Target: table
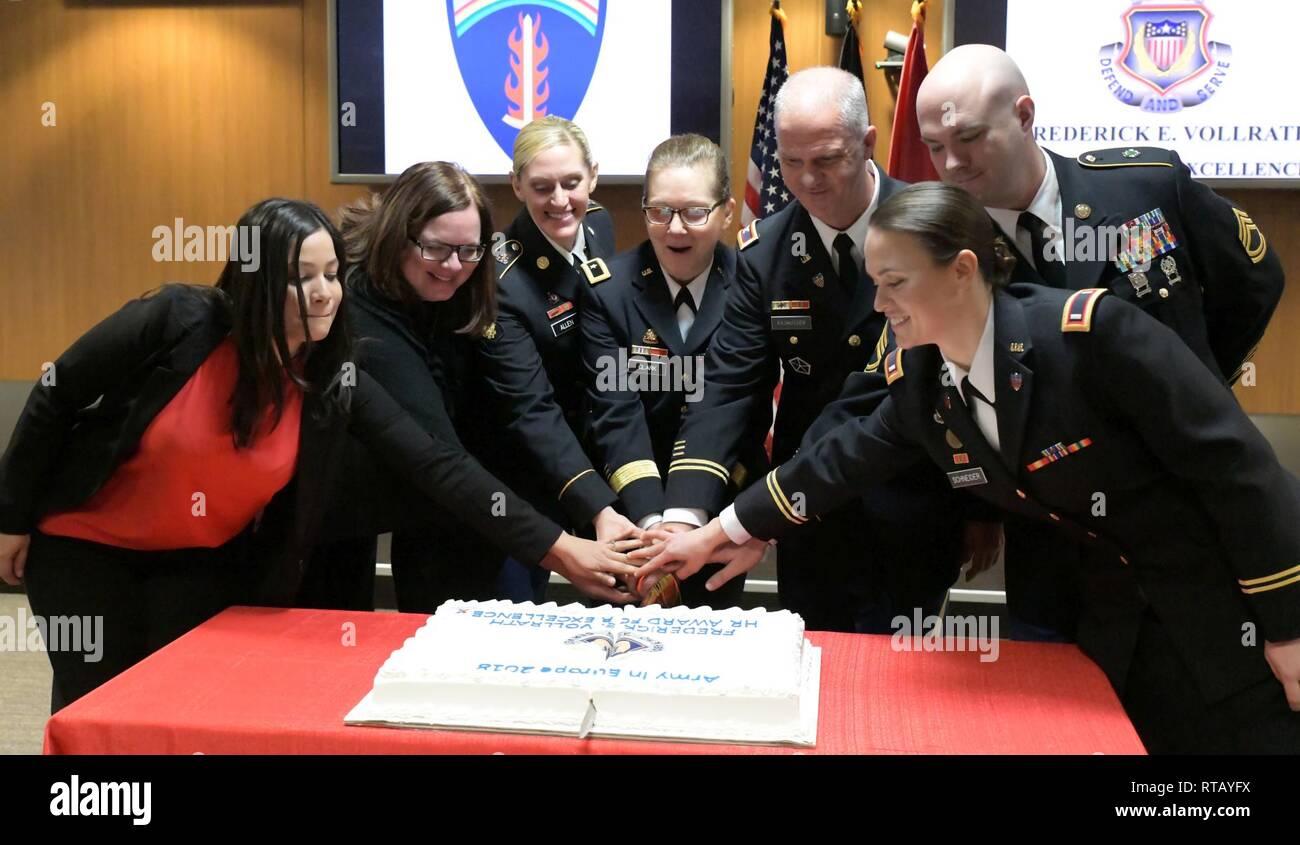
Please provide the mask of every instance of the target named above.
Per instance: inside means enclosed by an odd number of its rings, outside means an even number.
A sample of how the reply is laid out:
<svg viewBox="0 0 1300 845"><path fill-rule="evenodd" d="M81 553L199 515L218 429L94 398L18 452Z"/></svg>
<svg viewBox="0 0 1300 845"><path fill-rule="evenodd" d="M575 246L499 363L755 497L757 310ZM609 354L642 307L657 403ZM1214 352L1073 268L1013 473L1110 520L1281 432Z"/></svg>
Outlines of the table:
<svg viewBox="0 0 1300 845"><path fill-rule="evenodd" d="M976 652L900 652L891 647L891 637L810 632L809 639L822 648L821 695L818 745L811 749L601 739L345 726L343 716L365 695L383 661L428 619L424 615L237 607L226 610L50 718L45 735L46 754L350 754L354 753L529 754L1003 754L1142 754L1143 747L1102 672L1073 645L1001 641L997 661L981 663Z"/></svg>

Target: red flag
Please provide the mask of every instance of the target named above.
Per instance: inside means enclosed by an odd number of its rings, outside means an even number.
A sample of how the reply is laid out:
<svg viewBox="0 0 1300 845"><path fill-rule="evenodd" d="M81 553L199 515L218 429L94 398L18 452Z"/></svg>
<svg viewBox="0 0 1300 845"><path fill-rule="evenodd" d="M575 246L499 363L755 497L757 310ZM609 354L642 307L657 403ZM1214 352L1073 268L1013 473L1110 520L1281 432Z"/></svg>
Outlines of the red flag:
<svg viewBox="0 0 1300 845"><path fill-rule="evenodd" d="M893 124L887 173L895 178L907 182L934 181L938 179L926 147L921 139L916 113L916 98L917 92L928 71L924 40L924 29L926 0L918 0L912 4L913 24L902 69Z"/></svg>

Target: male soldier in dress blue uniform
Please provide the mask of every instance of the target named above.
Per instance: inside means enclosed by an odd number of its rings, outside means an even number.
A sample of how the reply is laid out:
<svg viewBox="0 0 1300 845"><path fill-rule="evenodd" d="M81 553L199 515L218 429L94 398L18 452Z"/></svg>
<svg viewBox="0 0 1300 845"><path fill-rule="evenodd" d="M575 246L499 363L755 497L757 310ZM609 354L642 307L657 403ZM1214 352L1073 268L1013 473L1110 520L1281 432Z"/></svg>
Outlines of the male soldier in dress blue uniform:
<svg viewBox="0 0 1300 845"><path fill-rule="evenodd" d="M1020 257L1012 282L1037 282L1068 290L1102 286L1173 329L1219 381L1233 382L1258 343L1284 290L1282 267L1249 215L1195 180L1175 152L1147 147L1094 150L1072 160L1039 147L1034 138L1034 104L1022 74L1006 53L990 45L966 45L950 51L932 69L918 92L917 111L922 135L941 180L969 191L988 211ZM1078 592L1067 585L1076 575L1078 550L1035 525L1007 523L1006 576L1012 620L1071 635L1077 613ZM1038 597L1033 608L1021 601L1029 594ZM1046 586L1056 582L1055 600ZM1026 590L1028 580L1042 582Z"/></svg>
<svg viewBox="0 0 1300 845"><path fill-rule="evenodd" d="M729 479L743 451L754 446L745 438L754 412L769 413L773 387L783 370L784 380L771 442L774 463L791 458L812 421L838 394L847 374L865 369L877 374L883 396L883 376L879 372L887 341L885 321L872 309L873 282L862 270L864 238L872 210L901 185L879 171L871 160L877 130L870 126L861 82L833 68L814 68L792 75L777 94L775 125L783 180L797 200L772 217L755 221L740 231L737 277L705 363L702 401L689 405L666 483L664 521L699 526L726 504ZM783 540L777 552L781 605L803 615L810 630L889 632L891 620L921 606L927 613L937 611L961 564L960 531L945 481L930 469L863 491L865 507L856 503L821 515L819 522Z"/></svg>

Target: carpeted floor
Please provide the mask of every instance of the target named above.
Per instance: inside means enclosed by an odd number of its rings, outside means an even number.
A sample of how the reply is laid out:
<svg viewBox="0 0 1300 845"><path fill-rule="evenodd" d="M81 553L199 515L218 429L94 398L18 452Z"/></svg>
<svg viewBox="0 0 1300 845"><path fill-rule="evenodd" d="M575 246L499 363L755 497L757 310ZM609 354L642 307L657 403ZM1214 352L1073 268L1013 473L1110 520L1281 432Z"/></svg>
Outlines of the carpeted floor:
<svg viewBox="0 0 1300 845"><path fill-rule="evenodd" d="M0 719L0 754L41 754L44 725L49 716L50 689L52 674L46 653L20 650L0 649ZM10 625L16 625L20 607L25 615L30 612L25 595L20 593L0 593L0 616Z"/></svg>

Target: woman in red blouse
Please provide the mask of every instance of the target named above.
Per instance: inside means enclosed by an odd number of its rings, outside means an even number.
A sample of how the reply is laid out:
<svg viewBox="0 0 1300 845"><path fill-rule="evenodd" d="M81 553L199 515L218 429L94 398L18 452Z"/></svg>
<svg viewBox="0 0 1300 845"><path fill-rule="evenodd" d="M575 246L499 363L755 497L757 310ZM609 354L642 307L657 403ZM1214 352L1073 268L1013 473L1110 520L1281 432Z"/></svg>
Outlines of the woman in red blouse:
<svg viewBox="0 0 1300 845"><path fill-rule="evenodd" d="M424 431L352 361L340 267L343 245L324 212L308 203L273 198L257 204L240 219L237 231L261 247L251 267L231 258L214 288L171 284L130 303L79 339L34 388L0 464L0 578L12 585L24 580L34 615L46 621L78 616L83 635L78 643L50 643L55 711L226 607L238 603L282 604L291 601L320 525L324 494L349 433L438 504L515 556L573 576L597 571L606 585L632 570L623 551L636 544L600 544L573 537L519 499L459 448Z"/></svg>

